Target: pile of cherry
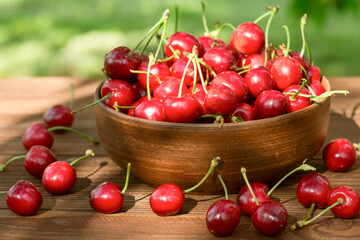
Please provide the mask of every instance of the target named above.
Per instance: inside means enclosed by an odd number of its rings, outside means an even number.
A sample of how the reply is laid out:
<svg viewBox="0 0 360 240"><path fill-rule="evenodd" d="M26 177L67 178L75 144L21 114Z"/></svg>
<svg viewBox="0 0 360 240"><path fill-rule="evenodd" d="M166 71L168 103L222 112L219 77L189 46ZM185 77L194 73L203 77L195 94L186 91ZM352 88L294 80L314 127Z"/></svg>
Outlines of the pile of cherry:
<svg viewBox="0 0 360 240"><path fill-rule="evenodd" d="M306 49L311 60L304 34L305 16L301 19L301 28L303 36L303 49L299 52L289 50L289 35L287 45L277 49L268 43L267 35L271 20L278 10L276 6L253 22L242 23L233 31L229 45L216 37L227 24L209 33L204 19L206 34L197 38L185 32L177 32L166 39L165 32L169 15L168 9L156 25L150 30L133 50L126 47L115 48L105 58L104 72L109 78L104 84L101 91L102 101L108 106L117 111L126 112L130 115L151 120L175 122L206 122L214 117L217 122L237 122L272 117L301 109L322 98L334 94L323 91L320 70L303 56ZM70 163L59 161L50 149L54 140L52 133L71 131L97 144L97 141L81 132L70 127L74 119L74 113L79 111L72 111L73 99L69 107L55 105L44 114L44 123L37 123L29 127L23 135L22 143L28 151L26 155L14 157L0 167L0 172L13 161L24 158L24 167L30 174L41 179L44 189L51 194L59 195L67 193L76 182L76 172L72 166L77 162L95 155L91 149L86 150L85 155L76 159ZM248 183L245 168L240 169L246 185L239 190L236 203L228 199L226 185L219 173L218 178L224 188L225 199L217 201L210 206L206 215L206 224L210 232L216 236L225 236L231 234L239 224L242 214L251 217L252 224L261 233L268 236L277 236L287 227L288 214L283 204L271 199L271 194L287 177L297 171L315 171L316 169L305 163L286 175L269 190L265 184L257 182ZM355 218L360 211L360 196L355 190L347 186L339 186L332 188L329 181L324 175L315 172L305 175L300 181L297 188L297 199L306 208L310 208L308 214L301 220L290 226L291 231L309 224L330 209L335 216L342 218ZM168 183L156 188L152 193L149 200L151 211L160 216L176 215L182 208L186 194L196 189L210 176L221 160L219 156L211 160L209 172L194 186L185 190L174 184ZM29 181L20 180L7 191L6 201L10 210L17 214L25 216L34 214L41 208L43 199L40 191ZM89 203L93 209L102 213L114 213L120 211L124 201L123 197L128 185L131 163L127 167L126 179L123 190L118 184L111 182L104 182L89 192ZM323 159L327 168L332 171L346 171L356 163L358 146L341 137L329 143L323 150ZM135 53L135 49L148 37L152 39L163 28L156 53L145 56L143 52ZM269 17L265 34L256 23L267 16ZM165 58L157 60L163 43ZM313 218L315 208L326 208Z"/></svg>
<svg viewBox="0 0 360 240"><path fill-rule="evenodd" d="M322 76L318 67L314 65L305 36L306 13L301 19L300 27L303 38L303 45L301 51L290 51L290 39L288 27L284 25L287 37L287 44L282 45L277 48L270 43L268 37L270 24L274 16L278 11L278 7L268 8L267 12L253 22L244 22L235 27L228 23L210 32L207 27L203 6L203 15L205 31L205 35L197 37L185 32L175 32L166 38L166 31L169 15L169 10L165 11L160 19L144 36L132 50L125 46L116 47L106 55L103 71L107 78L101 89L101 101L111 108L135 117L151 120L181 123L209 122L237 122L268 118L300 110L312 104L335 93L347 93L347 91L336 91L326 92L321 82ZM154 36L158 36L159 43L155 53L144 54L145 49ZM233 29L229 44L217 37L226 26ZM269 16L265 32L256 23ZM141 45L145 45L140 52L136 52ZM309 61L305 56L305 50L309 56Z"/></svg>

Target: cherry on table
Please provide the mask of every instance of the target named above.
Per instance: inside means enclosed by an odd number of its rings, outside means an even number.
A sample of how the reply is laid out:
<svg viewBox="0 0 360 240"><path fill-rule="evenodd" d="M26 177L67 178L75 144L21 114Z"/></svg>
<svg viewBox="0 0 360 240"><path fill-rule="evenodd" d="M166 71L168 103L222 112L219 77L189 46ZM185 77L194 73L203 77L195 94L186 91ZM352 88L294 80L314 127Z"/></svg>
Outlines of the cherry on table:
<svg viewBox="0 0 360 240"><path fill-rule="evenodd" d="M41 193L35 185L28 181L24 180L21 180L16 183L6 192L0 192L3 193L7 193L6 198L6 203L10 210L19 215L24 216L29 216L35 214L41 207L43 202L43 198Z"/></svg>
<svg viewBox="0 0 360 240"><path fill-rule="evenodd" d="M102 183L93 189L89 194L89 199L91 207L95 210L102 213L113 213L118 211L122 208L124 201L124 195L127 189L128 185L131 165L131 163L128 163L127 168L126 179L125 184L123 190L118 184L111 182L106 182Z"/></svg>
<svg viewBox="0 0 360 240"><path fill-rule="evenodd" d="M355 164L357 156L356 149L357 151L357 144L353 144L348 140L343 138L339 138L332 141L326 145L323 151L323 159L326 166L329 170L334 171L345 171Z"/></svg>

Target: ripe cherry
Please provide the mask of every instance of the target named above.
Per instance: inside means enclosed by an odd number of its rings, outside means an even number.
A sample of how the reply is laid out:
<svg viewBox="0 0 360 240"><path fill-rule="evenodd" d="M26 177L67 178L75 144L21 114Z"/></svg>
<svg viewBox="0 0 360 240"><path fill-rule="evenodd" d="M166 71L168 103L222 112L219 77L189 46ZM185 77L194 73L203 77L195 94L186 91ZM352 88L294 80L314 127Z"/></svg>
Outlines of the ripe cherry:
<svg viewBox="0 0 360 240"><path fill-rule="evenodd" d="M163 101L161 99L153 98L151 100L147 99L143 101L138 105L135 107L134 112L134 116L140 118L156 121L166 121L166 120Z"/></svg>
<svg viewBox="0 0 360 240"><path fill-rule="evenodd" d="M135 100L135 91L130 83L127 82L122 80L116 79L111 79L113 80L106 81L101 88L101 100L109 107L114 109L115 102L117 106L130 106ZM128 110L121 107L120 111L126 112Z"/></svg>
<svg viewBox="0 0 360 240"><path fill-rule="evenodd" d="M151 93L159 86L162 81L164 81L165 77L172 75L169 68L165 63L159 62L158 63L152 64L150 68L149 85L150 91ZM149 62L144 62L139 66L138 71L142 72L143 73L138 73L138 79L140 83L144 89L147 89L147 76L148 66Z"/></svg>
<svg viewBox="0 0 360 240"><path fill-rule="evenodd" d="M62 161L57 161L48 165L45 169L43 173L42 179L42 183L45 190L49 193L59 195L68 192L76 182L76 172L72 166L79 161L86 158L94 156L93 150L87 149L85 155L81 157L76 159L69 164L69 163Z"/></svg>
<svg viewBox="0 0 360 240"><path fill-rule="evenodd" d="M105 182L99 185L92 190L89 194L89 199L91 207L95 210L102 213L113 213L118 211L122 208L124 201L124 195L127 189L128 185L131 165L131 163L128 163L127 167L126 180L123 191L118 184L111 182Z"/></svg>
<svg viewBox="0 0 360 240"><path fill-rule="evenodd" d="M225 71L233 70L237 68L237 64L236 60L227 50L223 48L213 47L214 48L210 48L207 52L206 51L203 57L203 63L204 61L207 65L209 67L217 74L218 74Z"/></svg>
<svg viewBox="0 0 360 240"><path fill-rule="evenodd" d="M201 46L201 50L202 50L200 54L199 55L200 57L203 56L204 53L211 48L225 43L220 39L216 39L209 36L199 36L197 38Z"/></svg>
<svg viewBox="0 0 360 240"><path fill-rule="evenodd" d="M325 92L325 89L322 84L319 80L312 80L309 85L309 89L311 89L316 96L319 96Z"/></svg>
<svg viewBox="0 0 360 240"><path fill-rule="evenodd" d="M236 107L236 108L232 114L228 117L229 121L227 121L225 118L225 122L237 122L240 120L240 122L243 121L248 121L255 120L255 114L254 110L252 106L244 102L240 102Z"/></svg>
<svg viewBox="0 0 360 240"><path fill-rule="evenodd" d="M17 156L7 161L4 165L0 164L0 171L3 171L7 166L9 164L13 161L19 159L24 159L24 166L27 171L28 172L32 175L36 177L41 178L44 170L48 165L58 160L54 154L53 154L51 150L46 147L39 145L35 145L30 148L26 155L23 155Z"/></svg>
<svg viewBox="0 0 360 240"><path fill-rule="evenodd" d="M221 115L227 115L231 113L235 110L238 103L238 100L236 94L228 87L224 85L220 84L211 87L206 96L204 105L208 111L214 114Z"/></svg>
<svg viewBox="0 0 360 240"><path fill-rule="evenodd" d="M173 76L179 79L181 79L183 78L184 70L185 72L184 79L184 83L186 86L190 86L193 85L194 79L195 70L196 66L194 68L194 65L191 61L189 65L188 62L189 62L189 58L184 56L179 59L175 61L171 68L171 76ZM199 74L197 74L196 78L196 82L198 82L200 78ZM205 73L205 69L203 67L202 69ZM185 70L186 68L186 72Z"/></svg>
<svg viewBox="0 0 360 240"><path fill-rule="evenodd" d="M281 115L286 113L287 105L287 100L286 98L280 91L276 90L265 90L257 97L255 103L254 107L257 119L269 118Z"/></svg>
<svg viewBox="0 0 360 240"><path fill-rule="evenodd" d="M153 95L156 98L164 100L169 97L174 97L178 96L179 88L180 90L181 81L179 78L171 76L167 76L162 83L154 90ZM183 84L182 83L182 88L181 90L182 92L181 96L182 96L189 92L188 88Z"/></svg>
<svg viewBox="0 0 360 240"><path fill-rule="evenodd" d="M133 90L134 88L135 99L134 99L135 101L145 96L146 96L146 89L143 88L141 84L137 81L132 84Z"/></svg>
<svg viewBox="0 0 360 240"><path fill-rule="evenodd" d="M308 74L308 79L310 83L314 80L316 80L321 81L322 77L321 71L320 68L315 65L310 65L308 69L307 76Z"/></svg>
<svg viewBox="0 0 360 240"><path fill-rule="evenodd" d="M41 207L43 202L43 198L41 193L35 185L28 181L21 180L16 183L8 190L6 198L7 205L11 211L19 215L25 216L29 216L35 214ZM1 192L4 193L6 192Z"/></svg>
<svg viewBox="0 0 360 240"><path fill-rule="evenodd" d="M308 71L309 65L309 63L305 56L300 57L300 52L296 51L290 51L289 54L291 57L292 58L296 60L304 69L306 71Z"/></svg>
<svg viewBox="0 0 360 240"><path fill-rule="evenodd" d="M355 164L357 156L356 151L357 145L354 146L349 140L343 138L339 138L332 141L326 145L323 151L323 159L326 166L329 170L334 171L345 171Z"/></svg>
<svg viewBox="0 0 360 240"><path fill-rule="evenodd" d="M306 88L299 85L291 85L284 90L283 93L292 93L295 95L285 95L287 99L287 111L288 113L297 111L307 107L311 105L311 103L310 98L302 96L297 95L298 93L306 95L310 95L310 92Z"/></svg>
<svg viewBox="0 0 360 240"><path fill-rule="evenodd" d="M237 26L233 33L232 34L230 40L230 45L232 46L240 53L248 56L252 54L260 53L263 48L264 48L265 40L265 35L263 31L257 24L250 22L246 22Z"/></svg>
<svg viewBox="0 0 360 240"><path fill-rule="evenodd" d="M265 56L261 54L253 54L249 56L248 56L245 61L244 66L249 66L249 69L255 69L261 66L262 67L264 67L265 61ZM272 63L272 62L269 58L266 65L267 70L268 69L271 69Z"/></svg>
<svg viewBox="0 0 360 240"><path fill-rule="evenodd" d="M216 236L219 237L230 235L238 225L241 219L241 212L239 207L232 201L228 199L228 195L227 190L225 184L220 175L218 175L218 179L219 178L224 188L225 194L225 200L221 200L217 201L211 205L206 214L206 224L209 231Z"/></svg>
<svg viewBox="0 0 360 240"><path fill-rule="evenodd" d="M247 96L248 92L248 88L246 84L244 82L243 78L233 71L224 71L217 75L212 81L212 86L214 86L220 84L224 85L228 87L235 93L237 97L239 102L241 102L245 100Z"/></svg>
<svg viewBox="0 0 360 240"><path fill-rule="evenodd" d="M188 53L192 53L194 46L196 46L198 50L199 54L202 51L201 46L198 40L192 35L188 33L182 32L176 32L168 38L168 42L169 44L178 55L180 58ZM167 44L165 46L165 55L166 57L170 57L174 54ZM173 58L172 61L176 61L176 58Z"/></svg>
<svg viewBox="0 0 360 240"><path fill-rule="evenodd" d="M299 63L296 60L289 57L283 56L285 57L280 57L275 59L273 62L271 69L271 73L275 81L277 88L282 91L291 85L296 85L300 83L302 76L302 70Z"/></svg>
<svg viewBox="0 0 360 240"><path fill-rule="evenodd" d="M200 182L191 188L183 191L180 187L175 184L170 183L164 184L155 189L151 195L149 200L152 211L156 214L160 216L168 216L177 214L181 210L184 203L185 195L183 194L190 192L194 190L198 187L205 181L215 168L218 164L219 157L215 157L211 162L211 165L208 172Z"/></svg>
<svg viewBox="0 0 360 240"><path fill-rule="evenodd" d="M168 97L168 98L164 100L164 110L166 119L168 122L187 123L194 123L199 115L200 115L201 111L198 101L191 95L185 95L187 96L179 97Z"/></svg>
<svg viewBox="0 0 360 240"><path fill-rule="evenodd" d="M275 82L270 72L266 67L262 66L259 67L254 69L253 69L246 73L244 80L244 81L248 87L249 91L249 94L251 94L251 96L256 97L260 95L263 91L267 90L271 90L275 89Z"/></svg>

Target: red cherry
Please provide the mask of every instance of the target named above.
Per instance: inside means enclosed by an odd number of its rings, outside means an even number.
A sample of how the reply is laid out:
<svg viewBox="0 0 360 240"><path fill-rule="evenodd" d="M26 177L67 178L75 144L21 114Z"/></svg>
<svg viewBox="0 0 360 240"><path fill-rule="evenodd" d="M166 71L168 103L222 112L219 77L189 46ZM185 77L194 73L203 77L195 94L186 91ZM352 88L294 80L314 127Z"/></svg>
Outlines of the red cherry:
<svg viewBox="0 0 360 240"><path fill-rule="evenodd" d="M121 188L119 185L112 182L104 182L92 190L89 197L92 208L99 212L106 213L113 213L118 211L122 208L124 200L123 198L123 194L121 192Z"/></svg>
<svg viewBox="0 0 360 240"><path fill-rule="evenodd" d="M164 109L164 106L162 100L155 98L150 99L152 100L145 100L140 103L134 110L134 116L140 118L156 121L166 121Z"/></svg>
<svg viewBox="0 0 360 240"><path fill-rule="evenodd" d="M222 43L224 44L221 44L217 46L214 47L217 48L221 48L226 50L233 56L236 61L240 58L238 57L242 55L240 54L239 54L235 48L229 44Z"/></svg>
<svg viewBox="0 0 360 240"><path fill-rule="evenodd" d="M54 106L47 110L44 115L44 121L46 125L50 127L59 126L63 126L70 127L72 124L74 119L74 115L70 112L73 111L68 107L60 105L54 105Z"/></svg>
<svg viewBox="0 0 360 240"><path fill-rule="evenodd" d="M148 97L146 96L143 97L134 102L131 106L135 107L137 106L142 102L148 100ZM135 108L130 108L128 112L128 115L131 116L136 116L134 115L135 113Z"/></svg>
<svg viewBox="0 0 360 240"><path fill-rule="evenodd" d="M180 57L184 56L184 54L192 52L195 45L197 47L198 53L201 53L201 46L199 42L193 35L183 32L178 32L171 35L168 39L168 43L179 56ZM169 57L173 55L173 53L167 44L165 46L165 57ZM173 58L172 61L176 61L176 58Z"/></svg>
<svg viewBox="0 0 360 240"><path fill-rule="evenodd" d="M322 84L319 80L312 80L309 85L309 86L315 94L316 96L320 96L321 94L325 92L325 89Z"/></svg>
<svg viewBox="0 0 360 240"><path fill-rule="evenodd" d="M52 146L54 139L51 133L48 131L46 126L42 123L36 123L31 126L27 128L22 138L22 143L25 148L25 149L29 150L32 146L37 145L41 145L46 147L49 148Z"/></svg>
<svg viewBox="0 0 360 240"><path fill-rule="evenodd" d="M169 97L177 97L178 95L181 82L180 79L179 79L175 77L169 76L164 79L164 81L154 90L153 95L156 99L157 98L164 100ZM181 96L182 96L189 92L188 87L183 84L181 89L182 93Z"/></svg>
<svg viewBox="0 0 360 240"><path fill-rule="evenodd" d="M185 69L187 64L188 64L189 58L185 57L181 57L181 58L175 61L171 68L171 76L173 76L179 79L182 79L183 75ZM191 61L185 73L184 80L184 84L187 86L192 86L194 82L194 66L192 62ZM200 76L198 72L197 75L196 82L198 82L200 80ZM203 67L202 69L205 73L205 69Z"/></svg>
<svg viewBox="0 0 360 240"><path fill-rule="evenodd" d="M215 39L208 36L199 36L197 38L201 46L201 50L202 50L200 54L199 53L200 58L207 50L211 48L225 43L223 41L219 39Z"/></svg>
<svg viewBox="0 0 360 240"><path fill-rule="evenodd" d="M231 118L234 117L242 117L240 118L244 121L248 121L255 120L255 113L253 107L246 103L242 102L240 102L237 106L235 110L230 116ZM227 122L232 122L230 118L230 121L224 121Z"/></svg>
<svg viewBox="0 0 360 240"><path fill-rule="evenodd" d="M266 67L262 66L259 67L254 69L253 69L246 73L244 80L244 81L248 87L251 96L256 97L265 90L271 90L275 89L275 82L270 72Z"/></svg>
<svg viewBox="0 0 360 240"><path fill-rule="evenodd" d="M212 86L214 86L220 84L224 85L228 87L235 93L237 97L239 102L240 102L244 101L247 96L248 92L248 88L246 84L244 83L243 78L233 71L224 71L217 75L212 81Z"/></svg>
<svg viewBox="0 0 360 240"><path fill-rule="evenodd" d="M264 67L265 61L265 56L261 54L253 54L249 56L248 56L245 61L244 66L249 66L250 68L248 69L255 69L259 67ZM267 70L268 69L271 69L272 63L272 62L269 58L266 65Z"/></svg>
<svg viewBox="0 0 360 240"><path fill-rule="evenodd" d="M106 105L111 108L114 108L115 101L116 102L118 106L131 106L131 105L135 100L135 92L131 84L125 81L116 79L111 79L113 80L106 81L103 85L101 89L101 96L104 97L109 94L110 96L104 100L103 100ZM128 110L126 109L120 108L121 111L125 112Z"/></svg>
<svg viewBox="0 0 360 240"><path fill-rule="evenodd" d="M20 180L15 184L11 187L7 193L6 199L7 205L11 211L19 215L26 216L32 215L36 213L41 207L43 202L43 198L41 193L36 186L29 182L24 180Z"/></svg>
<svg viewBox="0 0 360 240"><path fill-rule="evenodd" d="M271 69L271 73L279 90L283 91L283 90L291 85L295 85L299 84L302 78L302 70L299 63L294 59L289 57L279 57L274 60Z"/></svg>
<svg viewBox="0 0 360 240"><path fill-rule="evenodd" d="M149 78L150 92L152 93L160 84L161 81L164 81L165 77L170 76L171 73L169 67L164 63L159 62L154 64L150 67L150 73L157 76L159 78L158 79L150 74ZM138 75L138 79L140 83L144 89L147 89L147 74L145 73L139 73ZM148 63L150 62L142 62L137 70L147 72L148 70Z"/></svg>
<svg viewBox="0 0 360 240"><path fill-rule="evenodd" d="M308 71L309 65L309 63L305 56L301 57L300 56L300 52L296 51L289 51L289 55L299 63L303 67L305 71Z"/></svg>
<svg viewBox="0 0 360 240"><path fill-rule="evenodd" d="M287 101L286 97L279 91L275 90L264 90L256 99L254 108L256 116L258 119L269 118L284 114L286 113Z"/></svg>
<svg viewBox="0 0 360 240"><path fill-rule="evenodd" d="M146 94L146 89L142 87L142 85L137 81L132 84L132 88L134 89L135 99L134 99L135 101L145 96L146 96L147 92Z"/></svg>
<svg viewBox="0 0 360 240"><path fill-rule="evenodd" d="M132 70L136 70L140 64L137 57L132 57L127 55L130 51L131 50L127 47L123 46L112 49L107 55L106 55L104 63L104 71L107 76L111 79L115 79L130 80L133 75L134 74L129 71Z"/></svg>
<svg viewBox="0 0 360 240"><path fill-rule="evenodd" d="M167 184L161 185L161 186L154 190L150 197L150 206L153 212L158 215L163 216L168 216L177 214L182 208L184 201L185 197L182 189L178 186L174 184L169 183Z"/></svg>
<svg viewBox="0 0 360 240"><path fill-rule="evenodd" d="M330 191L328 195L327 202L328 206L330 206L337 202L339 198L343 200L343 202L335 207L331 208L331 210L335 216L342 218L354 218L358 215L360 208L360 197L358 193L353 189L349 187L345 186L337 186Z"/></svg>
<svg viewBox="0 0 360 240"><path fill-rule="evenodd" d="M354 147L352 143L346 139L342 138L339 138L332 141L326 145L323 151L323 159L327 168L332 171L345 171L355 164L357 156L355 147Z"/></svg>
<svg viewBox="0 0 360 240"><path fill-rule="evenodd" d="M315 208L323 208L327 207L327 198L328 194L332 189L329 181L324 175L314 172L316 173L310 173L304 176L300 181L297 187L297 199L304 207L309 208L313 203Z"/></svg>
<svg viewBox="0 0 360 240"><path fill-rule="evenodd" d="M268 236L275 236L281 233L285 229L287 225L288 215L287 211L281 203L273 201L267 201L257 206L257 207L251 217L252 223L255 228L262 234Z"/></svg>
<svg viewBox="0 0 360 240"><path fill-rule="evenodd" d="M322 77L320 68L315 65L310 65L307 72L308 78L310 83L314 80L316 80L321 81Z"/></svg>
<svg viewBox="0 0 360 240"><path fill-rule="evenodd" d="M257 207L257 205L254 198L253 198L247 185L244 185L240 190L237 196L237 202L240 208L241 212L245 214L247 216L251 216L254 212ZM270 198L267 194L269 191L268 187L264 184L263 183L253 182L254 183L250 183L251 189L252 188L256 198L257 199L259 204L261 204L265 202L270 201Z"/></svg>
<svg viewBox="0 0 360 240"><path fill-rule="evenodd" d="M215 48L211 48L206 52L205 53L203 57L203 61L217 74L221 73L222 72L232 70L236 68L237 67L237 63L235 58L230 54L228 50L221 48L213 47Z"/></svg>
<svg viewBox="0 0 360 240"><path fill-rule="evenodd" d="M216 236L219 237L230 235L238 225L241 219L241 212L239 207L235 203L230 200L223 200L217 201L211 205L206 214L206 224L209 231Z"/></svg>
<svg viewBox="0 0 360 240"><path fill-rule="evenodd" d="M253 54L260 53L263 48L264 48L265 40L265 35L263 31L257 24L250 22L246 22L237 26L233 33L232 34L230 40L230 45L232 46L240 53L248 56Z"/></svg>
<svg viewBox="0 0 360 240"><path fill-rule="evenodd" d="M51 150L46 147L38 145L36 145L31 147L26 155L24 162L24 166L27 171L32 175L39 178L42 178L43 173L46 167L52 163L57 161L56 157Z"/></svg>
<svg viewBox="0 0 360 240"><path fill-rule="evenodd" d="M227 86L220 84L221 85L216 85L211 87L206 96L204 105L208 111L214 114L221 115L227 115L234 111L237 105L238 101L236 94L229 88Z"/></svg>
<svg viewBox="0 0 360 240"><path fill-rule="evenodd" d="M168 97L164 102L164 106L165 116L168 122L187 123L194 123L199 115L200 115L200 107L198 101L191 95L187 95L179 98L175 97Z"/></svg>
<svg viewBox="0 0 360 240"><path fill-rule="evenodd" d="M293 95L285 95L288 101L287 102L287 111L288 113L297 111L307 107L311 105L311 102L309 97L298 96L298 95L294 97ZM296 93L300 90L301 86L299 85L291 85L284 90L283 93ZM300 92L300 94L310 95L310 92L304 87L303 87Z"/></svg>

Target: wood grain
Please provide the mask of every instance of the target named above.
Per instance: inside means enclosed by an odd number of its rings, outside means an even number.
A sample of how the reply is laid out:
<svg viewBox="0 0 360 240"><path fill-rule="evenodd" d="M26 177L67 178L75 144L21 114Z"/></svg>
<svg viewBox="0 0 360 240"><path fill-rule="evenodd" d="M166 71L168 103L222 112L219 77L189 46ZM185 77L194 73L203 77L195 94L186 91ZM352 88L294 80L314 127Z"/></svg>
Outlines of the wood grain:
<svg viewBox="0 0 360 240"><path fill-rule="evenodd" d="M42 188L41 181L31 176L25 171L22 161L14 162L0 175L0 191L7 191L17 180L24 179L33 182L43 194L44 202L39 214L29 217L21 217L11 212L6 206L5 195L0 195L0 239L216 239L206 230L205 215L209 205L224 196L220 195L186 195L186 200L182 211L178 216L164 217L156 216L150 209L148 201L153 188L143 183L132 175L127 193L126 191L124 208L116 214L99 214L90 207L88 197L89 191L104 181L112 181L124 185L125 172L107 156L101 145L93 145L80 137L71 133L56 134L53 150L60 160L70 161L84 153L85 149L91 148L97 153L95 157L78 163L75 167L78 174L77 183L68 194L57 196L50 195ZM93 93L101 80L88 80L59 77L43 77L38 78L0 79L0 163L4 163L13 156L27 153L21 144L21 137L26 128L33 123L41 121L43 113L54 104L68 104L70 99L69 83L75 84L75 109L93 101ZM354 142L359 142L360 130L360 77L339 78L329 78L333 89L347 89L351 93L347 96L336 95L332 97L329 129L325 143L335 138L344 137ZM327 213L314 223L302 229L292 232L287 229L276 238L281 239L360 239L360 218L345 220L333 217L332 213ZM292 176L273 193L273 199L282 202L289 212L289 225L302 218L308 212L296 201L296 188L298 180L306 173L298 173ZM330 179L333 186L346 185L353 187L356 191L360 191L360 167L359 162L346 173L337 173L326 170L322 161L320 152L309 162ZM94 108L77 114L73 127L97 138L97 133ZM270 239L261 235L252 227L250 218L243 216L240 224L229 239ZM231 194L229 199L236 200L236 194Z"/></svg>

